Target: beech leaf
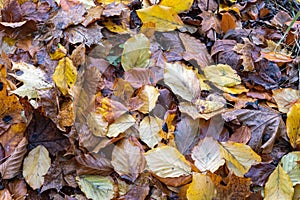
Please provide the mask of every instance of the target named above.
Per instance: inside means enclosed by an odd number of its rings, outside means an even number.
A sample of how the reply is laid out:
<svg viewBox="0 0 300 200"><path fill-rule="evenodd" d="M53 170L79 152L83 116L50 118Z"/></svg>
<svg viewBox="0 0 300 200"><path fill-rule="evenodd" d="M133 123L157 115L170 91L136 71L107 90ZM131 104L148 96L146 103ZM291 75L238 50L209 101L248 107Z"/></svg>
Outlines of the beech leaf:
<svg viewBox="0 0 300 200"><path fill-rule="evenodd" d="M299 116L300 110L300 103L295 103L290 109L288 113L287 114L287 119L286 124L287 130L287 134L290 140L290 145L291 143L292 147L296 148L296 146L300 144L300 114Z"/></svg>
<svg viewBox="0 0 300 200"><path fill-rule="evenodd" d="M292 181L294 186L297 184L300 184L300 152L298 151L294 151L296 152L291 152L284 156L282 158L280 162L280 163L284 170L289 176L291 180Z"/></svg>
<svg viewBox="0 0 300 200"><path fill-rule="evenodd" d="M123 115L116 120L116 121L109 125L108 130L106 136L111 137L116 137L121 133L125 131L129 128L134 125L136 121L135 120L130 114L123 114Z"/></svg>
<svg viewBox="0 0 300 200"><path fill-rule="evenodd" d="M160 94L159 93L158 89L152 86L150 86L146 85L140 92L138 95L139 99L141 99L144 104L138 109L141 112L145 114L146 114L152 111L156 104L156 102Z"/></svg>
<svg viewBox="0 0 300 200"><path fill-rule="evenodd" d="M186 1L178 0L161 0L159 4L159 5L166 6L173 8L176 11L174 12L180 13L184 11L185 11L189 10L193 3L193 0L184 0Z"/></svg>
<svg viewBox="0 0 300 200"><path fill-rule="evenodd" d="M161 136L160 138L159 133L161 129L158 122L156 118L151 116L146 116L140 123L139 129L139 133L141 140L147 144L150 148L153 148L160 140L161 142Z"/></svg>
<svg viewBox="0 0 300 200"><path fill-rule="evenodd" d="M200 200L198 199L205 200L209 200L214 199L216 190L215 187L214 183L212 181L209 176L203 174L197 173L193 173L193 177L192 182L189 186L186 195L188 200Z"/></svg>

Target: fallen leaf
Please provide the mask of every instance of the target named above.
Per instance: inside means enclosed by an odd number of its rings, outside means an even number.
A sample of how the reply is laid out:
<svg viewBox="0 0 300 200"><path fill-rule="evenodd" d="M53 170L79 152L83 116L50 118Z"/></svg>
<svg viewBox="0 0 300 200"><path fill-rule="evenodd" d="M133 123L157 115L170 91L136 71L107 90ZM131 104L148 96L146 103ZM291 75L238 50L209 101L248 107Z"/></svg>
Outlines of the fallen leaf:
<svg viewBox="0 0 300 200"><path fill-rule="evenodd" d="M137 34L132 37L126 41L124 45L124 49L122 54L121 61L124 71L128 71L129 69L136 68L145 68L149 64L150 52L150 42L148 38L143 34Z"/></svg>
<svg viewBox="0 0 300 200"><path fill-rule="evenodd" d="M280 164L285 172L287 173L291 180L294 186L298 184L300 184L300 163L299 165L300 157L300 152L298 151L299 152L295 151L297 152L291 152L281 158Z"/></svg>
<svg viewBox="0 0 300 200"><path fill-rule="evenodd" d="M290 109L288 113L287 114L287 119L286 124L287 130L287 134L290 140L290 143L294 149L295 148L299 145L300 145L300 114L299 116L300 108L300 103L295 103Z"/></svg>
<svg viewBox="0 0 300 200"><path fill-rule="evenodd" d="M161 0L159 3L159 5L166 6L173 8L175 12L180 13L181 13L190 9L193 3L193 0L182 1L180 0Z"/></svg>
<svg viewBox="0 0 300 200"><path fill-rule="evenodd" d="M183 26L183 23L180 18L177 14L172 8L164 6L157 5L153 5L149 7L137 10L137 14L141 20L142 22L146 24L150 22L155 23L155 29L158 31L170 31L174 30Z"/></svg>
<svg viewBox="0 0 300 200"><path fill-rule="evenodd" d="M273 62L277 62L278 64L278 62L283 63L292 62L293 60L291 56L292 55L288 55L280 52L261 52L262 56L266 59Z"/></svg>
<svg viewBox="0 0 300 200"><path fill-rule="evenodd" d="M23 168L23 175L27 183L34 189L38 189L43 185L44 181L44 177L43 177L47 172L51 165L51 160L49 156L49 153L45 147L41 145L38 146L30 151L26 158L24 159Z"/></svg>
<svg viewBox="0 0 300 200"><path fill-rule="evenodd" d="M108 123L108 122L104 120L102 115L100 114L95 112L91 112L87 117L87 123L90 129L95 136L105 136L107 131Z"/></svg>
<svg viewBox="0 0 300 200"><path fill-rule="evenodd" d="M22 179L18 179L13 181L8 184L8 188L15 200L16 199L21 200L25 200L28 194L27 186L25 181Z"/></svg>
<svg viewBox="0 0 300 200"><path fill-rule="evenodd" d="M292 199L294 191L293 184L291 181L290 177L288 175L283 169L279 164L270 176L266 184L265 185L264 193L265 193L264 199L266 200L283 199Z"/></svg>
<svg viewBox="0 0 300 200"><path fill-rule="evenodd" d="M146 114L152 111L156 104L156 102L160 94L159 93L158 89L152 86L145 85L142 89L137 95L139 99L143 102L143 105L137 110L139 111L145 114Z"/></svg>
<svg viewBox="0 0 300 200"><path fill-rule="evenodd" d="M68 91L75 85L77 74L77 70L73 63L71 59L67 57L60 59L54 73L52 77L56 85L62 93L64 95L68 94Z"/></svg>
<svg viewBox="0 0 300 200"><path fill-rule="evenodd" d="M164 80L165 84L171 88L172 92L178 95L182 98L188 101L190 101L193 99L197 98L200 94L200 82L197 76L193 70L185 65L180 63L173 63L175 64L166 63L165 65Z"/></svg>
<svg viewBox="0 0 300 200"><path fill-rule="evenodd" d="M226 12L227 13L223 13L222 16L221 25L220 23L222 31L226 34L227 31L231 29L235 29L236 27L236 23L234 18L230 13Z"/></svg>
<svg viewBox="0 0 300 200"><path fill-rule="evenodd" d="M220 146L218 142L214 139L211 137L205 137L204 139L199 141L199 142L193 149L191 154L192 158L195 162L195 166L203 173L207 171L215 172L219 167L224 165L225 161L222 155L221 156Z"/></svg>
<svg viewBox="0 0 300 200"><path fill-rule="evenodd" d="M297 100L300 99L300 95L299 90L295 90L291 88L284 88L280 89L272 90L273 96L274 99L278 107L278 109L280 112L287 113L294 103L296 103Z"/></svg>
<svg viewBox="0 0 300 200"><path fill-rule="evenodd" d="M160 142L162 138L160 137L159 133L161 129L160 125L159 127L158 119L152 116L147 116L143 118L144 119L140 122L139 129L139 135L141 140L145 143L151 148L152 148Z"/></svg>
<svg viewBox="0 0 300 200"><path fill-rule="evenodd" d="M113 123L109 125L108 130L106 134L106 136L111 137L116 137L121 133L125 131L129 128L134 125L136 121L135 120L130 114L124 114L115 120Z"/></svg>
<svg viewBox="0 0 300 200"><path fill-rule="evenodd" d="M13 199L8 189L4 188L4 189L0 191L0 198L3 200L13 200Z"/></svg>
<svg viewBox="0 0 300 200"><path fill-rule="evenodd" d="M193 173L193 179L191 184L190 184L186 195L188 200L200 200L198 199L206 200L210 200L214 198L215 196L216 191L215 186L210 177L203 174L197 173Z"/></svg>
<svg viewBox="0 0 300 200"><path fill-rule="evenodd" d="M191 166L181 153L176 149L172 147L168 146L162 146L152 149L145 153L145 157L149 168L153 173L160 177L164 178L173 177L177 177L191 174Z"/></svg>
<svg viewBox="0 0 300 200"><path fill-rule="evenodd" d="M112 179L113 178L96 175L81 175L83 176L78 176L77 175L76 180L79 185L80 189L84 192L87 198L96 199L109 200L113 198L115 192L114 191L114 184Z"/></svg>

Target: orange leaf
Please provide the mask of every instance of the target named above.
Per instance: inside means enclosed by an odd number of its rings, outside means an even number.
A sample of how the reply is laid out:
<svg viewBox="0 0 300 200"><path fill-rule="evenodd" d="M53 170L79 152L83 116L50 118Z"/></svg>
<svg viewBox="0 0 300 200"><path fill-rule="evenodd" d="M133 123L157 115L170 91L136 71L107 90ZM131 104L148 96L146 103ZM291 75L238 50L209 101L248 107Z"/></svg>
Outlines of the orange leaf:
<svg viewBox="0 0 300 200"><path fill-rule="evenodd" d="M277 52L261 52L262 56L266 59L273 62L282 62L284 63L291 62L294 60L289 55Z"/></svg>
<svg viewBox="0 0 300 200"><path fill-rule="evenodd" d="M231 29L235 29L236 27L235 21L234 17L230 14L228 13L224 13L222 16L221 24L221 28L224 33L225 33L229 30Z"/></svg>

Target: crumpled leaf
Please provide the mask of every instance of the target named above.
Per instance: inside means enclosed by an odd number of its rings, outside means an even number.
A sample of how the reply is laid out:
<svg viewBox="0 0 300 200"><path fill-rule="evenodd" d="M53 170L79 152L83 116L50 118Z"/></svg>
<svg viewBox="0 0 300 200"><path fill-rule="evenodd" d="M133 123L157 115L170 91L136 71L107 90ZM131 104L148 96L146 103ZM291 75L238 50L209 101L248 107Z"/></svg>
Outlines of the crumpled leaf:
<svg viewBox="0 0 300 200"><path fill-rule="evenodd" d="M138 110L143 113L146 114L152 111L156 104L156 102L160 94L159 93L158 89L152 86L145 85L142 89L138 94L138 98L143 102L143 104Z"/></svg>
<svg viewBox="0 0 300 200"><path fill-rule="evenodd" d="M148 38L143 34L139 34L135 35L127 40L124 45L124 49L122 54L121 61L124 71L128 71L129 69L136 68L145 68L149 64L150 56L150 42Z"/></svg>
<svg viewBox="0 0 300 200"><path fill-rule="evenodd" d="M180 18L177 14L172 8L164 6L157 5L153 5L149 7L137 10L137 14L143 23L144 24L146 24L150 22L155 23L155 29L158 31L170 31L174 30L183 26L183 23Z"/></svg>
<svg viewBox="0 0 300 200"><path fill-rule="evenodd" d="M292 105L299 99L300 99L300 94L299 90L295 90L291 88L282 88L280 89L272 90L273 96L274 99L278 107L278 109L280 112L287 113Z"/></svg>
<svg viewBox="0 0 300 200"><path fill-rule="evenodd" d="M255 153L249 146L245 145L245 144L228 141L229 142L221 142L221 147L220 149L222 157L224 157L226 161L228 169L229 168L236 175L240 177L243 177L245 173L249 170L252 165L256 163L261 161L261 160L260 156Z"/></svg>
<svg viewBox="0 0 300 200"><path fill-rule="evenodd" d="M204 71L205 77L210 81L220 86L229 87L235 86L236 85L241 84L241 79L235 70L233 69L228 65L223 64L219 64L217 65L212 65L205 67L203 71Z"/></svg>
<svg viewBox="0 0 300 200"><path fill-rule="evenodd" d="M206 137L198 143L193 149L191 155L193 160L195 160L195 165L201 172L212 171L210 172L215 172L219 167L224 165L225 164L225 160L223 158L220 153L220 146L218 142L211 137Z"/></svg>
<svg viewBox="0 0 300 200"><path fill-rule="evenodd" d="M0 172L2 179L10 179L17 175L22 164L23 158L27 151L26 147L28 143L26 139L27 138L23 138L10 156L5 162L0 165Z"/></svg>
<svg viewBox="0 0 300 200"><path fill-rule="evenodd" d="M12 68L13 70L17 70L15 74L10 73L9 75L13 76L15 78L20 81L22 81L24 84L15 90L12 91L12 93L16 94L22 97L26 96L30 99L35 99L39 98L38 91L41 90L47 90L53 87L53 85L47 78L46 74L43 70L32 65L24 62L15 63L17 62L12 62L13 66Z"/></svg>
<svg viewBox="0 0 300 200"><path fill-rule="evenodd" d="M130 114L123 114L122 116L117 119L116 120L116 121L109 125L108 130L106 136L111 137L116 137L121 133L125 131L129 128L134 125L136 121L135 120Z"/></svg>
<svg viewBox="0 0 300 200"><path fill-rule="evenodd" d="M287 134L290 140L290 145L291 143L292 147L296 148L296 146L300 145L300 114L299 116L300 110L300 103L295 103L290 109L288 113L287 114L287 119L286 124L287 130Z"/></svg>
<svg viewBox="0 0 300 200"><path fill-rule="evenodd" d="M52 77L56 85L62 93L64 95L66 95L71 88L75 85L77 74L77 70L73 63L71 59L67 57L60 59Z"/></svg>
<svg viewBox="0 0 300 200"><path fill-rule="evenodd" d="M188 200L200 200L198 199L205 200L209 200L214 199L216 190L215 187L214 183L212 181L209 176L199 173L193 173L193 177L192 182L189 186L188 190L186 195Z"/></svg>
<svg viewBox="0 0 300 200"><path fill-rule="evenodd" d="M81 176L76 176L76 180L79 185L80 189L84 192L87 198L93 199L110 200L113 198L114 194L114 184L112 179L113 178L96 175L85 175Z"/></svg>
<svg viewBox="0 0 300 200"><path fill-rule="evenodd" d="M159 133L161 129L158 122L158 119L152 116L147 116L143 118L144 119L140 122L139 131L140 139L145 143L151 148L153 148L160 140L161 142L161 138L159 134Z"/></svg>
<svg viewBox="0 0 300 200"><path fill-rule="evenodd" d="M153 173L160 177L164 178L173 177L177 177L191 174L191 167L184 157L178 150L173 147L167 146L162 146L155 148L145 153L145 157L149 168Z"/></svg>
<svg viewBox="0 0 300 200"><path fill-rule="evenodd" d="M178 95L182 98L188 101L190 101L193 99L197 98L200 94L201 90L200 89L200 83L199 79L193 70L188 68L188 67L183 64L179 63L169 64L171 63L166 63L165 68L164 77L164 81L166 85L170 87L173 92L174 93Z"/></svg>
<svg viewBox="0 0 300 200"><path fill-rule="evenodd" d="M266 184L265 185L265 200L274 200L288 199L292 199L294 191L293 184L289 176L283 169L280 165L278 165L270 176Z"/></svg>
<svg viewBox="0 0 300 200"><path fill-rule="evenodd" d="M122 177L131 181L134 182L140 174L144 169L145 165L145 160L144 155L140 148L127 139L123 140L114 147L112 154L112 160L111 162L113 166L115 171Z"/></svg>
<svg viewBox="0 0 300 200"><path fill-rule="evenodd" d="M300 152L298 151L294 152L291 152L288 154L282 157L281 161L280 162L281 165L284 170L289 176L294 186L297 184L300 184Z"/></svg>
<svg viewBox="0 0 300 200"><path fill-rule="evenodd" d="M184 0L186 1L178 0L161 0L159 4L159 5L166 6L173 8L175 11L175 12L179 13L189 10L193 3L193 0Z"/></svg>
<svg viewBox="0 0 300 200"><path fill-rule="evenodd" d="M41 145L40 145L35 148L29 152L28 156L24 159L23 168L23 175L26 181L33 189L37 189L41 187L43 185L44 181L44 176L47 172L51 165L51 158L49 157L49 153L45 147Z"/></svg>

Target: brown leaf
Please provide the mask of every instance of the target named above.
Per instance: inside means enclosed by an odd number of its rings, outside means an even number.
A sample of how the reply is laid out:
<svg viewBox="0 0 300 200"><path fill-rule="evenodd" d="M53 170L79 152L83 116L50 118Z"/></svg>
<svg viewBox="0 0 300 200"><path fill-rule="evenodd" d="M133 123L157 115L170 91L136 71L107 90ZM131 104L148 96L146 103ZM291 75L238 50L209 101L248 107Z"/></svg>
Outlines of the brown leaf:
<svg viewBox="0 0 300 200"><path fill-rule="evenodd" d="M235 29L236 27L235 19L230 13L226 12L227 13L222 14L221 27L222 31L226 34L227 31L231 29Z"/></svg>
<svg viewBox="0 0 300 200"><path fill-rule="evenodd" d="M5 162L0 165L0 173L3 179L10 179L17 175L22 164L23 158L25 154L27 151L26 147L28 143L26 139L27 138L23 138L15 149L13 153L11 155Z"/></svg>
<svg viewBox="0 0 300 200"><path fill-rule="evenodd" d="M251 136L251 131L249 127L247 126L241 126L240 128L236 129L234 133L233 133L229 139L231 141L241 143L248 144L246 143L250 140Z"/></svg>
<svg viewBox="0 0 300 200"><path fill-rule="evenodd" d="M10 182L9 181L8 188L10 192L14 198L14 199L21 200L25 200L25 199L27 195L27 187L26 182L22 179L18 179Z"/></svg>

